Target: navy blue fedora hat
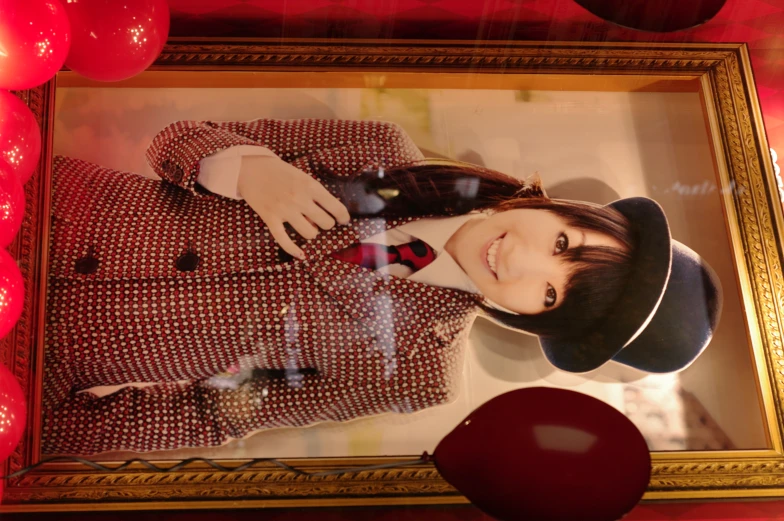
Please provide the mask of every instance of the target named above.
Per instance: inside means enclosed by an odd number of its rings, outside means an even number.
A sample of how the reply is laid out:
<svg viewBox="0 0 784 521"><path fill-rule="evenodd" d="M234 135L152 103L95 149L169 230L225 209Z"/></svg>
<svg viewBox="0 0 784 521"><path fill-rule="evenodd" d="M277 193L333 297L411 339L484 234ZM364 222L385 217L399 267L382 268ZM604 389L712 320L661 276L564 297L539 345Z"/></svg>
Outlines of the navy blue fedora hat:
<svg viewBox="0 0 784 521"><path fill-rule="evenodd" d="M681 370L693 362L707 346L718 324L722 306L722 292L720 283L714 271L692 250L671 238L669 225L661 207L652 199L636 197L617 201L608 205L623 214L631 223L636 242L628 283L603 320L592 329L577 336L540 337L540 343L548 360L562 370L578 373L591 371L611 360L651 373L665 373Z"/></svg>

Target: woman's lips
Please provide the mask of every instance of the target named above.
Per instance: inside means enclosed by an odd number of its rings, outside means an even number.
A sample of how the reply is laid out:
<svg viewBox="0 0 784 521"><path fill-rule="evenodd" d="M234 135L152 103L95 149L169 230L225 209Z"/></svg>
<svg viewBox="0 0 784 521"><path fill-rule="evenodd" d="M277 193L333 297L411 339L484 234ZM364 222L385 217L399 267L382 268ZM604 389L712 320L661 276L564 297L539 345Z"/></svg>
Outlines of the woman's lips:
<svg viewBox="0 0 784 521"><path fill-rule="evenodd" d="M504 237L506 233L504 233L488 242L482 250L482 260L487 269L496 279L498 278L497 273L498 264L497 259L497 255L500 248L500 242ZM498 245L494 253L495 257L495 271L491 266L489 256L490 249L498 242Z"/></svg>

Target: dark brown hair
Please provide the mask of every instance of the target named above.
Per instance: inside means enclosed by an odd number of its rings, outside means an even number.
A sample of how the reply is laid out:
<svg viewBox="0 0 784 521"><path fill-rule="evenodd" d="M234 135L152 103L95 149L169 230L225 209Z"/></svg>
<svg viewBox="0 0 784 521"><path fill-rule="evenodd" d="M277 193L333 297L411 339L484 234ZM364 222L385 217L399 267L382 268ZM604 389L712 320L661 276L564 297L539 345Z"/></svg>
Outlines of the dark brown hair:
<svg viewBox="0 0 784 521"><path fill-rule="evenodd" d="M614 239L623 245L623 249L597 246L583 246L567 249L562 255L571 268L561 303L553 309L534 315L515 314L503 312L485 304L479 304L489 316L510 327L543 336L579 336L599 323L626 284L634 249L634 241L628 220L614 209L569 201L540 199L520 199L506 202L493 210L502 211L518 208L542 209L553 213L565 219L568 225L583 230L602 233Z"/></svg>
<svg viewBox="0 0 784 521"><path fill-rule="evenodd" d="M475 210L491 209L511 200L522 198L543 198L544 194L538 181L527 185L520 180L493 170L462 162L446 160L424 160L418 162L387 169L366 171L357 176L341 177L322 165L311 164L311 170L323 177L324 183L347 207L350 213L355 216L412 217L461 215Z"/></svg>
<svg viewBox="0 0 784 521"><path fill-rule="evenodd" d="M503 312L483 302L479 304L489 316L510 327L543 336L579 335L597 324L618 296L626 282L634 251L634 238L629 221L615 209L584 203L548 199L537 180L527 184L516 178L486 168L454 161L426 160L407 165L367 172L350 178L340 177L320 165L310 165L314 172L322 175L326 185L347 207L353 216L419 217L454 216L478 210L498 212L521 208L539 209L551 212L565 219L571 227L605 234L622 244L624 249L594 246L584 246L568 249L562 254L571 267L569 278L560 304L553 309L534 315L523 315Z"/></svg>

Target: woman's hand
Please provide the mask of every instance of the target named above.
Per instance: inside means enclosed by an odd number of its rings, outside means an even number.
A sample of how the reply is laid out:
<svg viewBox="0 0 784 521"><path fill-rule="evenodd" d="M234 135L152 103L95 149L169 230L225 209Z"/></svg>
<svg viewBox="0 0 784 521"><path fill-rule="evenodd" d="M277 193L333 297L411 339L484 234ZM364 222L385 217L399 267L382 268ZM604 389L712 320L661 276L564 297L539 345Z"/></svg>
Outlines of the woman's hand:
<svg viewBox="0 0 784 521"><path fill-rule="evenodd" d="M239 193L247 203L261 218L268 227L273 237L283 250L295 257L304 259L304 253L288 236L284 224L288 223L304 238L310 240L316 237L320 228L324 230L332 229L336 223L347 224L350 219L349 213L345 206L316 180L306 173L275 156L244 156L242 162L238 184Z"/></svg>

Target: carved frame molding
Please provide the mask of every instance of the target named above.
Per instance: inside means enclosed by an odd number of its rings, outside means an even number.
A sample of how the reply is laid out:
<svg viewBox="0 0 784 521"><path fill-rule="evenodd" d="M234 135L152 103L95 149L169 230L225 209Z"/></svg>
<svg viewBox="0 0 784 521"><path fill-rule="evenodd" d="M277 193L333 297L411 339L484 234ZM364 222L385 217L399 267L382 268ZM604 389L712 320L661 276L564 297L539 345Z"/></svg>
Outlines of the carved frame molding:
<svg viewBox="0 0 784 521"><path fill-rule="evenodd" d="M190 40L173 39L151 69L157 71L344 71L461 72L473 74L552 74L585 77L600 75L691 78L700 82L703 99L712 115L711 127L722 183L749 189L732 191L724 200L729 220L735 215L733 246L741 254L758 323L749 325L760 341L757 368L772 450L699 453L655 453L653 475L646 499L753 497L784 495L784 450L781 445L784 408L784 347L782 343L782 310L784 303L781 238L782 212L746 47L732 44L696 44L692 45L521 43L501 46L493 43L337 41ZM458 503L467 501L441 478L433 465L351 473L339 477L306 479L272 466L224 474L201 464L171 474L154 473L140 466L117 474L102 473L74 464L49 464L8 483L0 511L106 510L280 506L326 506L364 504ZM17 258L27 285L27 300L17 328L0 343L0 360L9 366L28 395L30 420L25 438L3 469L10 473L38 460L37 396L40 388L43 308L45 275L53 110L56 79L42 86L19 94L37 116L45 140L41 164L26 188L27 212L21 232L8 251ZM391 462L395 458L300 460L289 462L309 471ZM230 467L243 461L220 462Z"/></svg>

